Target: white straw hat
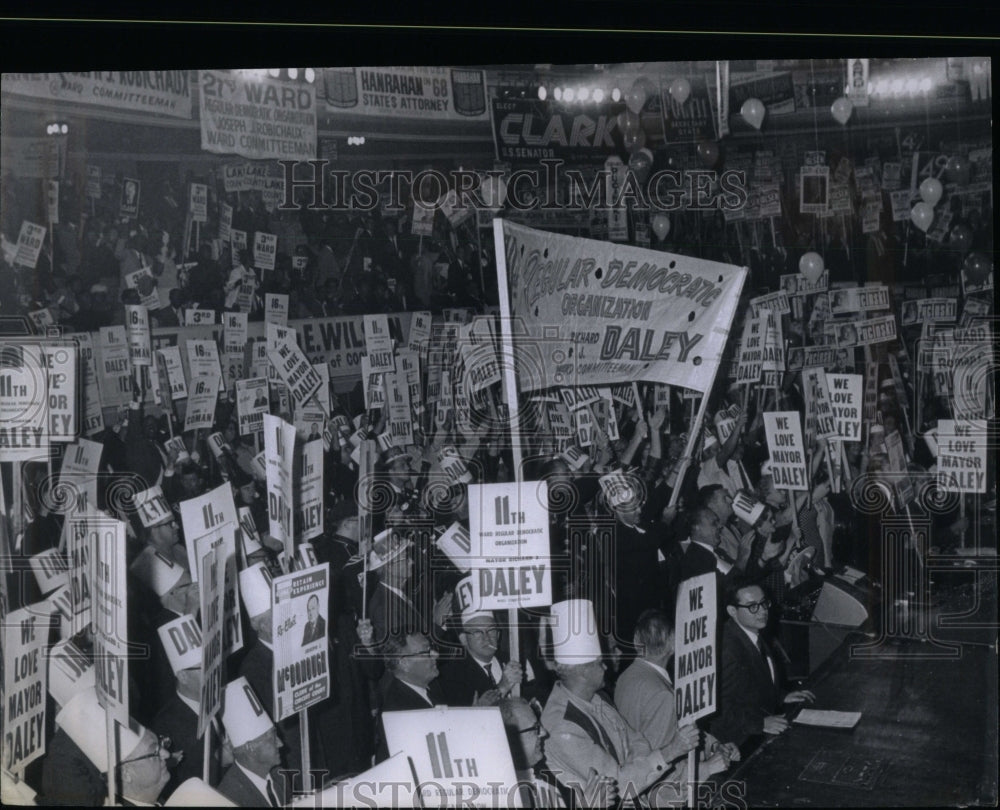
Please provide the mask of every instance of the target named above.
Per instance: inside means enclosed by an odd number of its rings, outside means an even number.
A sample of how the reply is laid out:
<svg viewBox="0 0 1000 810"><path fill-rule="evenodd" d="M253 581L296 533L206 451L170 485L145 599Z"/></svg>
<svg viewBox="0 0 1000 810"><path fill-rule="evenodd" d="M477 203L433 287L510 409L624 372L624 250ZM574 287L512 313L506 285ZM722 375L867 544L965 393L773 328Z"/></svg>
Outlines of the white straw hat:
<svg viewBox="0 0 1000 810"><path fill-rule="evenodd" d="M263 562L259 562L240 571L239 576L239 590L249 618L254 618L267 612L272 607L271 596L271 576Z"/></svg>
<svg viewBox="0 0 1000 810"><path fill-rule="evenodd" d="M238 807L235 803L231 801L218 791L207 784L199 777L191 777L179 786L164 803L164 807Z"/></svg>
<svg viewBox="0 0 1000 810"><path fill-rule="evenodd" d="M56 716L56 722L68 735L100 772L106 773L109 767L106 729L106 711L99 705L96 689L91 687L75 695ZM139 746L146 729L139 725L137 731L123 725L119 725L119 761L125 761Z"/></svg>
<svg viewBox="0 0 1000 810"><path fill-rule="evenodd" d="M49 655L49 679L48 690L59 707L64 707L76 694L95 686L95 671L91 659L70 640L66 640L53 645Z"/></svg>
<svg viewBox="0 0 1000 810"><path fill-rule="evenodd" d="M131 565L130 570L139 580L153 591L156 596L161 597L171 591L180 581L182 577L186 572L182 566L159 554L153 546L147 546L139 555Z"/></svg>

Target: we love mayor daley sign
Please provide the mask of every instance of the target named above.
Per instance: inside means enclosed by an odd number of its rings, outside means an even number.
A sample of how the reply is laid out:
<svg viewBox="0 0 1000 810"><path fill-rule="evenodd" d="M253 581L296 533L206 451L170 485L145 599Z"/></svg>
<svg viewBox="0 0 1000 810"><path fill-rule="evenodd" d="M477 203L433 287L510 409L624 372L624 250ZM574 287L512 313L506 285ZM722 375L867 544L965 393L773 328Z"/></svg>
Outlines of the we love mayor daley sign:
<svg viewBox="0 0 1000 810"><path fill-rule="evenodd" d="M551 569L549 563L549 546L547 502L547 484L543 481L473 485L469 485L469 511L470 529L469 562L472 569L472 605L477 609L489 610L547 606L552 603Z"/></svg>

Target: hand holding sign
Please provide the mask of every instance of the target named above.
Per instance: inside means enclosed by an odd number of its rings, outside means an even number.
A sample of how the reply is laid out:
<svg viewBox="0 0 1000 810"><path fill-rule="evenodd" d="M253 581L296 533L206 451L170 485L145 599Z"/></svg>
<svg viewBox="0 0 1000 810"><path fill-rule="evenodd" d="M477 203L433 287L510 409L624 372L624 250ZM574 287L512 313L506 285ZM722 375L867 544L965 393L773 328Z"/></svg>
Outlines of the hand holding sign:
<svg viewBox="0 0 1000 810"><path fill-rule="evenodd" d="M366 647L373 647L374 633L372 622L368 619L360 619L357 625L357 632L360 642Z"/></svg>
<svg viewBox="0 0 1000 810"><path fill-rule="evenodd" d="M520 663L516 661L511 661L503 666L503 674L500 682L498 686L504 696L521 683L523 676L523 669Z"/></svg>
<svg viewBox="0 0 1000 810"><path fill-rule="evenodd" d="M616 806L618 802L618 790L615 780L611 777L602 775L592 768L590 772L590 776L586 784L582 789L582 797L578 792L577 796L592 807L609 807Z"/></svg>

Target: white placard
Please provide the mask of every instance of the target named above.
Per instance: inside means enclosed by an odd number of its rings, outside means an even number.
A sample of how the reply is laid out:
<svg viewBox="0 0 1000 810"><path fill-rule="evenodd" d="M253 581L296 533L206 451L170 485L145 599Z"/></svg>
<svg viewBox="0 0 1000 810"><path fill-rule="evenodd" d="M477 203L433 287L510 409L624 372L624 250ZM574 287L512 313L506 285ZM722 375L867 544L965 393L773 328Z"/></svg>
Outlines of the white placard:
<svg viewBox="0 0 1000 810"><path fill-rule="evenodd" d="M830 396L830 403L837 431L837 438L846 441L857 441L861 440L862 408L862 374L841 374L827 373L826 377Z"/></svg>
<svg viewBox="0 0 1000 810"><path fill-rule="evenodd" d="M806 473L806 464L799 411L788 411L786 412L765 412L763 416L774 484L776 488L801 491L808 491L808 481Z"/></svg>
<svg viewBox="0 0 1000 810"><path fill-rule="evenodd" d="M713 572L685 580L679 586L676 605L674 669L674 699L678 726L689 725L698 719L715 712L718 694L716 629L717 621L717 577Z"/></svg>
<svg viewBox="0 0 1000 810"><path fill-rule="evenodd" d="M485 610L544 606L552 604L552 588L549 561L549 526L547 506L547 483L533 482L470 485L468 489L470 532L473 548L479 548L482 560L473 576L473 594L476 605Z"/></svg>
<svg viewBox="0 0 1000 810"><path fill-rule="evenodd" d="M943 491L985 493L987 484L987 421L982 419L965 420L938 420L938 431L937 484Z"/></svg>

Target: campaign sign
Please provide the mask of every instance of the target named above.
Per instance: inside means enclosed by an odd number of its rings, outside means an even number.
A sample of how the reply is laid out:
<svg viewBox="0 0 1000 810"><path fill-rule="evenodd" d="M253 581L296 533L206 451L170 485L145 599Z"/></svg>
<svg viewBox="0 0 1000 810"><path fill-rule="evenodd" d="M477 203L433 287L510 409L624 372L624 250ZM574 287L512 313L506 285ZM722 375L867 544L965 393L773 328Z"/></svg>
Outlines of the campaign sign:
<svg viewBox="0 0 1000 810"><path fill-rule="evenodd" d="M208 205L208 185L197 183L192 183L190 187L189 210L191 221L199 223L208 221L207 207Z"/></svg>
<svg viewBox="0 0 1000 810"><path fill-rule="evenodd" d="M487 610L545 606L552 604L552 590L549 554L549 526L547 506L547 483L543 481L472 485L468 486L470 534L473 546L482 555L472 582L474 599L481 609Z"/></svg>
<svg viewBox="0 0 1000 810"><path fill-rule="evenodd" d="M165 523L173 518L173 513L159 485L154 486L136 494L133 501L137 513L143 526L147 528Z"/></svg>
<svg viewBox="0 0 1000 810"><path fill-rule="evenodd" d="M184 432L206 428L210 428L214 422L216 406L220 381L219 377L211 377L204 376L193 378L187 401L187 407L184 424Z"/></svg>
<svg viewBox="0 0 1000 810"><path fill-rule="evenodd" d="M94 555L93 582L95 586L93 604L95 685L99 701L111 717L123 725L129 725L129 682L127 665L128 651L126 538L125 525L122 521L94 516L87 519L88 542Z"/></svg>
<svg viewBox="0 0 1000 810"><path fill-rule="evenodd" d="M307 794L293 800L288 807L309 810L317 808L327 808L361 806L372 807L417 808L421 807L410 761L405 753L398 753L370 769L347 780L330 785L318 794Z"/></svg>
<svg viewBox="0 0 1000 810"><path fill-rule="evenodd" d="M804 447L798 410L785 412L767 412L763 414L766 437L772 468L772 475L775 487L781 489L804 491L808 490Z"/></svg>
<svg viewBox="0 0 1000 810"><path fill-rule="evenodd" d="M421 805L427 807L452 807L457 806L504 807L517 805L507 793L516 790L517 779L499 709L495 707L457 708L440 707L415 711L385 712L382 717L389 754L404 752L411 758L417 778Z"/></svg>
<svg viewBox="0 0 1000 810"><path fill-rule="evenodd" d="M101 399L97 373L97 367L92 335L88 333L71 333L66 336L68 340L73 340L79 348L83 386L82 432L84 436L90 436L104 429L104 423Z"/></svg>
<svg viewBox="0 0 1000 810"><path fill-rule="evenodd" d="M270 362L283 382L287 385L296 409L301 408L318 390L322 384L322 379L305 355L293 340L268 347L267 355Z"/></svg>
<svg viewBox="0 0 1000 810"><path fill-rule="evenodd" d="M890 305L889 291L887 287L879 285L872 286L834 289L829 294L829 303L832 314L859 313L889 309Z"/></svg>
<svg viewBox="0 0 1000 810"><path fill-rule="evenodd" d="M146 307L141 305L125 305L126 317L126 327L130 361L134 367L151 365L150 330L148 311Z"/></svg>
<svg viewBox="0 0 1000 810"><path fill-rule="evenodd" d="M3 625L4 685L3 769L11 773L22 773L27 765L46 753L46 718L48 670L47 650L51 617L52 604L42 603L23 608L6 615Z"/></svg>
<svg viewBox="0 0 1000 810"><path fill-rule="evenodd" d="M329 652L330 646L327 623L332 617L326 616L330 582L329 562L272 579L272 634L274 650L273 685L274 720L277 722L327 698L330 694Z"/></svg>
<svg viewBox="0 0 1000 810"><path fill-rule="evenodd" d="M258 231L254 233L253 254L253 258L254 266L263 270L274 270L275 265L277 242L277 235Z"/></svg>
<svg viewBox="0 0 1000 810"><path fill-rule="evenodd" d="M303 444L299 473L296 477L298 482L297 518L295 524L303 540L308 540L323 534L324 517L323 506L323 439L316 439Z"/></svg>
<svg viewBox="0 0 1000 810"><path fill-rule="evenodd" d="M943 491L985 493L987 474L987 422L982 419L966 420L938 420L938 433L937 484Z"/></svg>
<svg viewBox="0 0 1000 810"><path fill-rule="evenodd" d="M265 295L265 322L275 324L281 326L287 326L289 309L289 296L284 294L269 293Z"/></svg>
<svg viewBox="0 0 1000 810"><path fill-rule="evenodd" d="M214 532L228 523L238 524L238 516L233 498L232 486L227 482L223 482L216 488L200 496L180 501L179 507L192 581L197 582L200 570L194 542L199 538Z"/></svg>
<svg viewBox="0 0 1000 810"><path fill-rule="evenodd" d="M239 591L236 550L236 528L238 523L228 520L230 514L235 515L236 511L230 495L224 509L216 511L210 506L208 514L203 507L202 514L204 521L226 518L225 522L216 524L192 541L188 540L188 557L202 560L211 548L220 550L220 562L224 569L223 602L223 631L222 640L224 653L228 655L241 649L243 645L239 598ZM200 567L198 577L191 576L201 586L201 572ZM188 522L197 524L197 518ZM221 485L228 488L228 483ZM185 533L186 539L190 536Z"/></svg>
<svg viewBox="0 0 1000 810"><path fill-rule="evenodd" d="M251 435L263 430L263 414L267 413L269 408L268 391L268 384L266 378L255 378L236 381L236 399L239 429L240 436Z"/></svg>
<svg viewBox="0 0 1000 810"><path fill-rule="evenodd" d="M203 628L201 650L201 690L199 698L198 723L196 735L199 739L203 736L206 728L222 707L223 684L225 679L223 638L224 624L225 561L223 549L221 545L210 545L202 554L199 582L199 599L201 623Z"/></svg>
<svg viewBox="0 0 1000 810"><path fill-rule="evenodd" d="M714 572L684 580L679 586L676 604L674 674L674 693L678 726L689 725L699 718L715 713L717 698L717 660L716 633L717 615L716 576Z"/></svg>
<svg viewBox="0 0 1000 810"><path fill-rule="evenodd" d="M41 346L41 358L48 380L49 434L51 442L73 442L78 432L77 345L70 341L61 341L57 344L45 344Z"/></svg>
<svg viewBox="0 0 1000 810"><path fill-rule="evenodd" d="M280 542L284 543L288 561L294 557L293 520L293 498L292 473L295 436L295 428L280 418L269 414L264 414L264 448L266 463L266 474L269 522L269 533Z"/></svg>
<svg viewBox="0 0 1000 810"><path fill-rule="evenodd" d="M834 438L839 436L831 407L826 375L824 369L820 367L803 368L802 375L802 383L806 409L807 434L811 435L815 430L815 438L823 439Z"/></svg>
<svg viewBox="0 0 1000 810"><path fill-rule="evenodd" d="M161 382L165 378L169 385L170 396L171 400L187 398L187 389L179 346L167 346L156 350L159 359L158 364Z"/></svg>
<svg viewBox="0 0 1000 810"><path fill-rule="evenodd" d="M841 374L827 373L826 377L830 396L830 403L837 432L836 439L850 441L861 441L862 374Z"/></svg>
<svg viewBox="0 0 1000 810"><path fill-rule="evenodd" d="M21 265L28 268L34 269L37 265L38 260L47 231L45 227L23 220L16 245L16 252L12 263Z"/></svg>
<svg viewBox="0 0 1000 810"><path fill-rule="evenodd" d="M48 376L44 364L41 346L8 343L0 346L0 426L0 461L18 462L47 457L49 450Z"/></svg>

